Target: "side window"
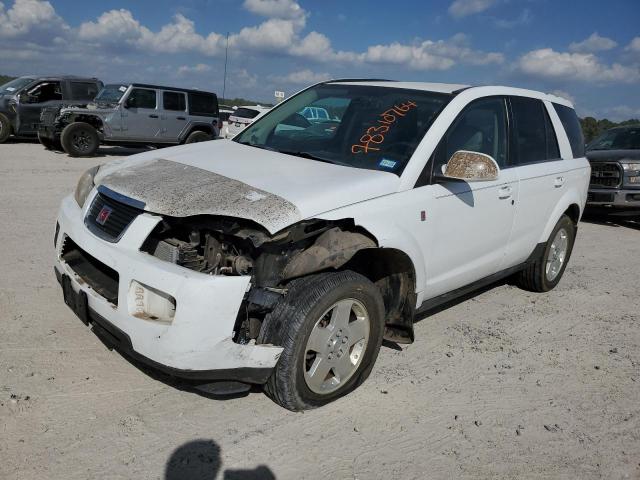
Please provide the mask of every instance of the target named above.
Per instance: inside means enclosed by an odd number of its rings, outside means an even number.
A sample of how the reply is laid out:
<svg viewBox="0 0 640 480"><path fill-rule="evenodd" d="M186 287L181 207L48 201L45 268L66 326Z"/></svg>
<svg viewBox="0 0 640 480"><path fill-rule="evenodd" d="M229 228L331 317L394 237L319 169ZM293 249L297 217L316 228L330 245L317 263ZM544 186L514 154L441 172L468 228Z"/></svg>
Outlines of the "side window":
<svg viewBox="0 0 640 480"><path fill-rule="evenodd" d="M216 95L204 93L189 93L189 110L191 115L204 116L218 116L218 104Z"/></svg>
<svg viewBox="0 0 640 480"><path fill-rule="evenodd" d="M177 111L185 112L186 106L185 93L175 92L169 92L165 91L163 94L163 104L164 110Z"/></svg>
<svg viewBox="0 0 640 480"><path fill-rule="evenodd" d="M28 93L34 99L32 103L43 103L49 101L58 100L62 100L62 92L60 82L56 81L46 81L38 84L34 87L29 90Z"/></svg>
<svg viewBox="0 0 640 480"><path fill-rule="evenodd" d="M70 82L71 93L72 99L77 100L93 100L98 92L98 88L97 84L88 82Z"/></svg>
<svg viewBox="0 0 640 480"><path fill-rule="evenodd" d="M574 158L585 157L585 143L579 119L574 109L566 106L554 103L553 106L560 119L564 129L568 137Z"/></svg>
<svg viewBox="0 0 640 480"><path fill-rule="evenodd" d="M127 100L127 107L135 108L156 109L156 92L157 91L153 90L134 88L131 92Z"/></svg>
<svg viewBox="0 0 640 480"><path fill-rule="evenodd" d="M515 158L519 165L560 159L556 136L542 100L525 97L510 97L514 123L513 133Z"/></svg>
<svg viewBox="0 0 640 480"><path fill-rule="evenodd" d="M494 158L501 168L507 166L507 120L505 102L502 97L492 97L474 101L458 116L441 141L436 151L434 171L439 172L455 152L461 150L472 151L487 154Z"/></svg>

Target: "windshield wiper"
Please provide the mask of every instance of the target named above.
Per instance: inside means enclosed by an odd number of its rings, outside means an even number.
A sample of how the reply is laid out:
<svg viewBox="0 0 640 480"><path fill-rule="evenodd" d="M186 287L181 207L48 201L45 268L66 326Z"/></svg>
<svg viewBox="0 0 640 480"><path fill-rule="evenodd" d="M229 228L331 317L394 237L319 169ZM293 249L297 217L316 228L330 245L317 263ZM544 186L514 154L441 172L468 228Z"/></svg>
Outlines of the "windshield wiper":
<svg viewBox="0 0 640 480"><path fill-rule="evenodd" d="M279 153L281 153L300 157L318 161L326 163L335 164L335 162L325 158L319 157L309 152L301 151L292 151L278 150Z"/></svg>

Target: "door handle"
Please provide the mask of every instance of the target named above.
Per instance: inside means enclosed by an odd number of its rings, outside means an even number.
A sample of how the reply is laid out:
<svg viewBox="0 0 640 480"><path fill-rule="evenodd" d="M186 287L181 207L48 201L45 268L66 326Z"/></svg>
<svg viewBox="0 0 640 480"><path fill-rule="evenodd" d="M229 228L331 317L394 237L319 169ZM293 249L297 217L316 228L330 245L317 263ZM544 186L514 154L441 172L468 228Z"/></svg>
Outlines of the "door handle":
<svg viewBox="0 0 640 480"><path fill-rule="evenodd" d="M502 186L498 191L498 197L501 199L507 199L511 197L512 193L512 187L510 186Z"/></svg>
<svg viewBox="0 0 640 480"><path fill-rule="evenodd" d="M158 115L154 114L150 114L149 117L150 118L159 118Z"/></svg>
<svg viewBox="0 0 640 480"><path fill-rule="evenodd" d="M563 176L559 176L555 178L554 182L554 186L555 188L559 188L562 187L565 181L564 177Z"/></svg>
<svg viewBox="0 0 640 480"><path fill-rule="evenodd" d="M177 120L186 120L186 118L181 116L176 117Z"/></svg>

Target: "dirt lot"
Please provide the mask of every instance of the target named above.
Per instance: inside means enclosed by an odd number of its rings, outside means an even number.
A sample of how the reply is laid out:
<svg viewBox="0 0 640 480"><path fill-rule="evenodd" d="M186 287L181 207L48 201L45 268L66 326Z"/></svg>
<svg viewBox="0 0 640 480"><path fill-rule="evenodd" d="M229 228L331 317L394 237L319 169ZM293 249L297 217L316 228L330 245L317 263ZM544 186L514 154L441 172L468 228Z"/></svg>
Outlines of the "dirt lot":
<svg viewBox="0 0 640 480"><path fill-rule="evenodd" d="M76 159L43 150L37 143L0 144L0 245L0 479L115 479L146 478L305 479L572 478L640 478L640 225L632 223L582 222L570 268L556 290L548 294L531 294L503 284L422 319L416 327L417 342L400 350L383 348L371 378L355 393L329 406L297 415L277 406L257 390L237 399L211 399L148 375L102 344L64 305L52 269L52 236L58 202L73 189L81 171L108 158ZM102 150L113 156L131 153L123 150Z"/></svg>

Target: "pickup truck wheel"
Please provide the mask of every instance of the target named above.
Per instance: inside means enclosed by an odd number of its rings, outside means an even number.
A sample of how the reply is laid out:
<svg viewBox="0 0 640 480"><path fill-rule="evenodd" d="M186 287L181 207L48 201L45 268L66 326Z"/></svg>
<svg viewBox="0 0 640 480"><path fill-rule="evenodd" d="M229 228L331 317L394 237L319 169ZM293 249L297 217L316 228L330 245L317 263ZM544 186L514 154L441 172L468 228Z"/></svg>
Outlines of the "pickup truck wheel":
<svg viewBox="0 0 640 480"><path fill-rule="evenodd" d="M290 410L299 411L324 405L348 393L364 382L370 373L378 354L382 340L384 325L384 307L382 297L376 286L364 276L350 271L317 274L295 280L289 284L288 292L265 319L258 343L270 343L284 348L277 365L265 386L266 393L278 404Z"/></svg>
<svg viewBox="0 0 640 480"><path fill-rule="evenodd" d="M535 292L545 292L554 288L559 282L565 270L571 254L575 239L576 231L576 227L572 220L566 215L563 215L554 228L540 257L519 274L517 281L518 285L523 289Z"/></svg>
<svg viewBox="0 0 640 480"><path fill-rule="evenodd" d="M195 131L190 134L189 135L185 141L185 144L196 143L208 141L213 139L213 137L209 134L205 132L201 131Z"/></svg>
<svg viewBox="0 0 640 480"><path fill-rule="evenodd" d="M37 137L40 143L45 149L50 150L62 150L62 147L59 140L53 140L49 138L43 137L38 133Z"/></svg>
<svg viewBox="0 0 640 480"><path fill-rule="evenodd" d="M87 123L83 122L75 122L66 126L63 130L60 137L62 146L65 152L72 157L84 157L94 155L100 144L98 134L94 127Z"/></svg>
<svg viewBox="0 0 640 480"><path fill-rule="evenodd" d="M9 137L12 131L11 124L8 118L4 114L0 114L0 143L4 143Z"/></svg>

